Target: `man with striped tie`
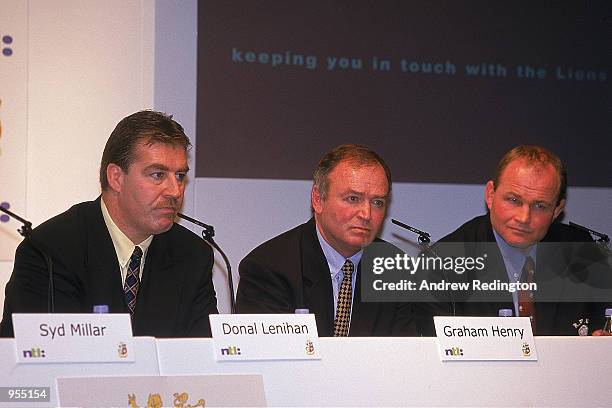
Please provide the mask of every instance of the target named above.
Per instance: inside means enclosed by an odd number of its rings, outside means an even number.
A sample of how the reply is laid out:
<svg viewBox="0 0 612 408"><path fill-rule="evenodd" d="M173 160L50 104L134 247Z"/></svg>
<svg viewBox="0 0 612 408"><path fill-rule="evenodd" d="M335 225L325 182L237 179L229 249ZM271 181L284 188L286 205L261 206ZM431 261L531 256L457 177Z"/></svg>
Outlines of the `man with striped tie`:
<svg viewBox="0 0 612 408"><path fill-rule="evenodd" d="M100 170L101 194L96 200L78 204L37 227L17 248L12 276L7 284L3 319L0 325L0 336L13 336L11 314L19 312L91 312L94 305L108 305L111 313L131 313L134 335L164 337L210 336L208 314L217 313L215 292L212 282L213 251L196 235L173 221L182 204L188 168L187 153L190 143L181 125L162 112L142 111L128 116L119 122L107 141L102 157ZM54 289L48 290L50 281ZM72 177L78 182L78 174Z"/></svg>
<svg viewBox="0 0 612 408"><path fill-rule="evenodd" d="M411 335L411 305L391 302L361 302L361 259L364 249L376 239L385 218L391 190L391 180L389 168L380 156L365 145L340 145L323 156L314 172L314 180L311 192L312 219L262 244L245 257L240 264L240 280L237 296L237 312L242 313L293 313L297 309L307 309L315 315L319 336L374 336Z"/></svg>

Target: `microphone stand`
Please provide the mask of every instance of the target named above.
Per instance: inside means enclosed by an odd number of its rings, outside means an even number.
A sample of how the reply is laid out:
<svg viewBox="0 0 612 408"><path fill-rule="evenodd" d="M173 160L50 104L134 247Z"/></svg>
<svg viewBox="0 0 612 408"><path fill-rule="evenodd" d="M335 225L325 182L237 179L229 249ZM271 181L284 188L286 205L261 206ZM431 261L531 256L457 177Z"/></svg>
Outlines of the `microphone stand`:
<svg viewBox="0 0 612 408"><path fill-rule="evenodd" d="M417 234L418 236L418 242L423 251L432 255L436 258L441 258L431 247L431 238L430 234L426 232L406 224L400 221L395 219L391 219L392 223ZM452 291L449 291L449 293L452 309L453 316L456 316L456 303ZM443 268L442 271L445 279L447 279L446 272Z"/></svg>
<svg viewBox="0 0 612 408"><path fill-rule="evenodd" d="M595 231L589 228L570 221L569 225L587 232L592 235L596 236L599 238L595 241L600 244L607 252L612 253L612 251L609 246L610 242L610 239L608 235Z"/></svg>
<svg viewBox="0 0 612 408"><path fill-rule="evenodd" d="M22 227L17 230L23 237L27 237L32 230L32 223L19 216L16 214L1 206L0 207L0 211L5 213L11 217L19 221L23 224Z"/></svg>
<svg viewBox="0 0 612 408"><path fill-rule="evenodd" d="M391 219L392 223L417 234L418 234L418 242L423 249L432 252L437 258L437 254L433 253L433 251L430 247L431 237L429 233L420 230L395 219Z"/></svg>
<svg viewBox="0 0 612 408"><path fill-rule="evenodd" d="M177 213L177 216L203 228L202 233L202 237L205 242L210 246L218 251L222 257L227 268L229 292L230 292L230 308L231 314L235 314L235 296L233 286L233 280L230 262L226 255L214 240L215 231L213 226L204 223L181 213Z"/></svg>
<svg viewBox="0 0 612 408"><path fill-rule="evenodd" d="M49 273L48 292L48 313L54 313L55 309L54 292L54 284L53 263L51 257L45 252L41 250L38 246L31 242L33 248L43 256ZM0 205L0 211L19 221L24 225L16 231L25 238L28 237L32 230L32 223L5 208Z"/></svg>

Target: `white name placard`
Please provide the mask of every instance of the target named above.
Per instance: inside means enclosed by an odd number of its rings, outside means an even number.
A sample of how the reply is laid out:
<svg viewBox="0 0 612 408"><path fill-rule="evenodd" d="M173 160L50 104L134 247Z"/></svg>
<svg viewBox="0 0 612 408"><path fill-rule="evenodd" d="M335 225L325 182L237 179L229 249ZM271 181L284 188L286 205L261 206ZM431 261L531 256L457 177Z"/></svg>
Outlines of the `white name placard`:
<svg viewBox="0 0 612 408"><path fill-rule="evenodd" d="M93 362L134 362L134 356L131 322L129 314L12 314L13 321L16 351L16 362L21 363Z"/></svg>
<svg viewBox="0 0 612 408"><path fill-rule="evenodd" d="M530 361L537 360L537 354L529 317L457 317L435 316L434 320L440 357L442 361L466 360L509 360Z"/></svg>
<svg viewBox="0 0 612 408"><path fill-rule="evenodd" d="M320 359L317 327L313 314L243 314L239 315L221 314L209 316L210 320L213 340L213 349L217 361L275 360L303 360Z"/></svg>

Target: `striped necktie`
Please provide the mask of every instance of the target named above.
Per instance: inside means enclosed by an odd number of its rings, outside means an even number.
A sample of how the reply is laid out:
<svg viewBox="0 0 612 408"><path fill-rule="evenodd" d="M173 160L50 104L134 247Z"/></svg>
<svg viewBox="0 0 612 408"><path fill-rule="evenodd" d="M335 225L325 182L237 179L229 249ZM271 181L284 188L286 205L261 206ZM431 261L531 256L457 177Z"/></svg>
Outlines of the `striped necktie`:
<svg viewBox="0 0 612 408"><path fill-rule="evenodd" d="M140 247L136 246L130 258L125 281L124 288L126 302L130 311L130 314L133 316L135 309L137 295L140 283L139 274L141 260L143 253Z"/></svg>
<svg viewBox="0 0 612 408"><path fill-rule="evenodd" d="M519 293L519 316L523 316L530 317L533 334L536 335L536 319L535 312L534 293L530 290L521 290ZM521 275L521 282L532 284L534 282L535 266L534 260L529 255L525 260Z"/></svg>
<svg viewBox="0 0 612 408"><path fill-rule="evenodd" d="M343 274L343 278L339 292L334 323L334 337L344 337L348 336L349 331L350 317L352 301L352 274L354 270L354 266L352 262L347 259L342 268Z"/></svg>

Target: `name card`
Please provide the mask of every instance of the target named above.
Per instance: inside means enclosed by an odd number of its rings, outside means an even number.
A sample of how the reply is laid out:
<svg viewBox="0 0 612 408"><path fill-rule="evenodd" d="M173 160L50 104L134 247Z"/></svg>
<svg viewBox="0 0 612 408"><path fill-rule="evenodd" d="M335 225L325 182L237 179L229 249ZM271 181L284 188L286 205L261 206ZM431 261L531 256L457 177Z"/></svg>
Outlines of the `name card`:
<svg viewBox="0 0 612 408"><path fill-rule="evenodd" d="M134 362L134 356L131 322L129 314L12 314L14 328L16 352L16 362L21 363L93 362Z"/></svg>
<svg viewBox="0 0 612 408"><path fill-rule="evenodd" d="M313 360L320 359L317 327L313 314L238 314L209 315L213 340L213 349L217 361L280 360Z"/></svg>
<svg viewBox="0 0 612 408"><path fill-rule="evenodd" d="M482 360L505 361L509 360L526 361L537 361L537 354L529 317L457 317L435 316L434 321L438 344L439 354L442 361L466 360Z"/></svg>

